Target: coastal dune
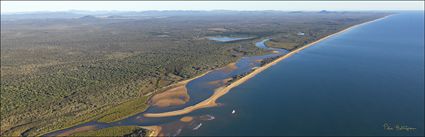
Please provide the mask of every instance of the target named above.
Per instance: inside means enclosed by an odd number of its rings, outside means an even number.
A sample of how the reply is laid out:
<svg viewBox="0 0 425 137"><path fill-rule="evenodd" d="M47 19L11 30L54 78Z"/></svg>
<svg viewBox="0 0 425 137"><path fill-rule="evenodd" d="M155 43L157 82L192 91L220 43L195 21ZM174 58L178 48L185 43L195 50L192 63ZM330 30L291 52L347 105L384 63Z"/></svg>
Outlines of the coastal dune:
<svg viewBox="0 0 425 137"><path fill-rule="evenodd" d="M233 88L238 86L256 75L260 73L268 68L289 57L301 51L322 41L329 38L347 31L359 26L386 18L387 16L381 18L355 25L335 33L322 38L318 40L301 47L290 52L267 64L263 66L256 69L247 75L237 80L230 84L231 85L221 87L215 90L214 94L209 98L197 104L178 110L160 113L147 113L143 115L146 117L167 117L174 116L183 115L202 108L212 107L217 106L216 100L227 93Z"/></svg>

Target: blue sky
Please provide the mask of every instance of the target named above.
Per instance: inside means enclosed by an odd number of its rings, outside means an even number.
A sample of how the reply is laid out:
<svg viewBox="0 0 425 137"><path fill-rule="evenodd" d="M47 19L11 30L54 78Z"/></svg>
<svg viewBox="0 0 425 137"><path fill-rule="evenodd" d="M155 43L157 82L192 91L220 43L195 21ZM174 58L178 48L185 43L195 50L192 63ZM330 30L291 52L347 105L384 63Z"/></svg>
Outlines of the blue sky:
<svg viewBox="0 0 425 137"><path fill-rule="evenodd" d="M303 10L307 11L327 10L342 10L346 11L355 10L424 10L424 1L410 1L406 2L400 1L387 2L381 1L320 1L313 2L277 1L127 1L123 2L111 1L36 1L1 1L1 12L5 13L39 11L56 11L79 10L88 10L92 11L107 10L130 11L159 10L282 10L286 11Z"/></svg>

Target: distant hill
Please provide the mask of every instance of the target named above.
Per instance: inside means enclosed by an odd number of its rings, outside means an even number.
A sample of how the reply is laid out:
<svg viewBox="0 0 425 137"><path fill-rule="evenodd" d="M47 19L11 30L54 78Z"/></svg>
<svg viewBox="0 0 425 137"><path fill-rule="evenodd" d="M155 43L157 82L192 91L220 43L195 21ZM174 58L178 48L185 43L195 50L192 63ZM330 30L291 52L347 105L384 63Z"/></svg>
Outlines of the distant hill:
<svg viewBox="0 0 425 137"><path fill-rule="evenodd" d="M332 13L326 10L322 10L318 12L321 13Z"/></svg>
<svg viewBox="0 0 425 137"><path fill-rule="evenodd" d="M2 14L1 16L1 20L11 20L30 19L53 19L51 18L59 19L74 18L78 18L85 15L68 12L32 12L30 13L24 13L6 14Z"/></svg>
<svg viewBox="0 0 425 137"><path fill-rule="evenodd" d="M285 14L289 14L312 13L320 14L339 13L344 13L340 12L323 10L317 12L307 11L277 11L273 10L255 11L243 11L221 10L206 11L192 10L166 10L160 11L156 10L142 11L89 11L69 10L71 11L51 12L36 12L14 13L2 14L1 17L2 21L12 20L33 19L80 19L89 20L105 18L108 19L141 19L162 17L183 16L212 16L221 15L219 16L228 15L234 15L238 16L243 14L246 15L253 15L262 16L266 15L268 16Z"/></svg>
<svg viewBox="0 0 425 137"><path fill-rule="evenodd" d="M110 15L112 16L108 16L105 18L114 19L124 19L129 17L117 15Z"/></svg>
<svg viewBox="0 0 425 137"><path fill-rule="evenodd" d="M87 15L79 18L80 19L86 20L90 20L99 19L96 17L91 15Z"/></svg>

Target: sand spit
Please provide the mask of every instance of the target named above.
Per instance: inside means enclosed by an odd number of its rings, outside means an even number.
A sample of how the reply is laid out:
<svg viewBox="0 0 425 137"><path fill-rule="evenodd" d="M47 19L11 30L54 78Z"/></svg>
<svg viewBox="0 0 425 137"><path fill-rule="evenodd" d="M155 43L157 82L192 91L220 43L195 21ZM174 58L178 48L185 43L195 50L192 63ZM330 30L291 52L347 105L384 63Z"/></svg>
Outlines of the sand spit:
<svg viewBox="0 0 425 137"><path fill-rule="evenodd" d="M180 121L185 122L191 122L194 118L190 116L186 116L182 118L181 117Z"/></svg>
<svg viewBox="0 0 425 137"><path fill-rule="evenodd" d="M233 88L239 85L253 77L263 71L270 67L287 58L303 50L320 42L333 36L338 35L342 33L365 24L380 20L385 18L389 16L385 16L385 17L366 22L356 25L350 27L330 35L308 44L304 46L294 50L265 65L256 69L252 72L245 76L237 80L231 84L227 86L216 89L213 95L209 98L197 104L178 110L168 112L158 113L147 113L143 115L146 117L165 117L176 116L186 114L198 109L217 106L216 101L219 98L227 93Z"/></svg>
<svg viewBox="0 0 425 137"><path fill-rule="evenodd" d="M211 81L206 84L210 85L222 85L227 83L233 79L234 78L227 78L225 79L219 80Z"/></svg>

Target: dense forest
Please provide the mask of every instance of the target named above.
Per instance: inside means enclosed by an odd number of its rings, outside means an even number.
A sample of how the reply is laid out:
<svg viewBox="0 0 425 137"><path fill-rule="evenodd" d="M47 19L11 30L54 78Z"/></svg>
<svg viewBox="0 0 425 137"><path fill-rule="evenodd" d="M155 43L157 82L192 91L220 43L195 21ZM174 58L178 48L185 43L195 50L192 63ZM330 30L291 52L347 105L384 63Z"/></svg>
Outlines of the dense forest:
<svg viewBox="0 0 425 137"><path fill-rule="evenodd" d="M118 112L124 112L129 111L124 107L129 106L132 111L143 111L146 105L134 109L132 103L143 104L148 97L160 91L162 87L196 76L212 69L222 67L244 56L263 54L267 52L257 48L252 44L263 38L272 38L267 44L272 47L283 48L291 50L355 24L385 16L388 13L344 12L280 12L276 11L250 12L219 11L215 12L147 12L125 13L105 15L79 15L78 17L60 18L60 14L55 18L27 18L15 15L2 16L1 27L1 128L0 135L38 135L86 121L103 117ZM247 36L255 38L234 42L220 42L208 40L208 36ZM127 112L131 114L137 112Z"/></svg>

